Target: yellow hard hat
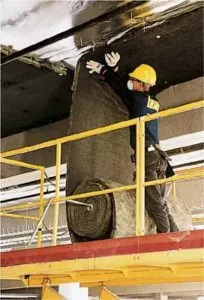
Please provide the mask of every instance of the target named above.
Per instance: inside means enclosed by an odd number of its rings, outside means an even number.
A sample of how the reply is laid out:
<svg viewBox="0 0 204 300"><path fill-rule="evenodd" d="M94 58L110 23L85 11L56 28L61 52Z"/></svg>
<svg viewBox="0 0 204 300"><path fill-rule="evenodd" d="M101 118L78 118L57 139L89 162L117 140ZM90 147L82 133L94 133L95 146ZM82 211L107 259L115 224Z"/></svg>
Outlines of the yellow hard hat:
<svg viewBox="0 0 204 300"><path fill-rule="evenodd" d="M150 66L146 64L142 64L136 68L132 73L129 73L129 76L133 78L138 79L138 80L151 85L152 86L156 84L156 71Z"/></svg>

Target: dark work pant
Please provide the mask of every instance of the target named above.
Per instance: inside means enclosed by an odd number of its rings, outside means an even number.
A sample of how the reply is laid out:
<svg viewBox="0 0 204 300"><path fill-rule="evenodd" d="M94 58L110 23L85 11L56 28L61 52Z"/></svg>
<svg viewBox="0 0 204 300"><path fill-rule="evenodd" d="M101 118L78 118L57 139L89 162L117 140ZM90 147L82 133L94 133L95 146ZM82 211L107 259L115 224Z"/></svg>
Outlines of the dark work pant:
<svg viewBox="0 0 204 300"><path fill-rule="evenodd" d="M179 231L177 226L173 219L172 215L170 214L168 206L164 197L165 193L165 188L166 184L157 185L151 186L145 188L145 203L146 209L151 217L153 218L157 227L157 233ZM159 151L155 150L150 152L146 151L145 154L145 181L151 181L165 178L165 174L167 166L167 160L163 157Z"/></svg>
<svg viewBox="0 0 204 300"><path fill-rule="evenodd" d="M149 215L153 218L157 228L157 233L179 231L179 230L171 214L170 214L168 206L164 197L165 193L165 188L166 184L159 185L149 186L145 188L145 207ZM167 160L163 157L159 151L155 150L150 152L145 151L145 181L151 181L159 179L165 178L165 174L167 166Z"/></svg>

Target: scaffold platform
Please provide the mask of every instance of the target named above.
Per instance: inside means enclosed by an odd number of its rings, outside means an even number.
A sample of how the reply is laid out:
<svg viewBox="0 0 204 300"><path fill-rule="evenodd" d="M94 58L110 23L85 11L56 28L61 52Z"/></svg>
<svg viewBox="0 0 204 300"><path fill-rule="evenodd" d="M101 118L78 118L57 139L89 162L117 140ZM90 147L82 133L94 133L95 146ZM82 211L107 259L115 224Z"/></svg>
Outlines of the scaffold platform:
<svg viewBox="0 0 204 300"><path fill-rule="evenodd" d="M203 249L204 243L204 230L188 231L158 234L154 235L113 239L48 247L20 250L1 253L1 275L2 279L19 279L23 281L26 286L42 286L45 279L49 281L50 285L56 285L61 283L80 282L81 286L91 287L96 286L110 286L163 283L196 282L202 282L204 278L204 253Z"/></svg>

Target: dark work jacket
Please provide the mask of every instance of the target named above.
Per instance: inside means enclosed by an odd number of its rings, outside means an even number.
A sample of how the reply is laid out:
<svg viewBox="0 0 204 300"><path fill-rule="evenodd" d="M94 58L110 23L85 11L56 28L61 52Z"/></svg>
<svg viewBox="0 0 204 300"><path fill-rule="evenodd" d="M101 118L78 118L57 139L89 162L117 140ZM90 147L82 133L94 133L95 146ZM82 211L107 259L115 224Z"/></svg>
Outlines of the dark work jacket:
<svg viewBox="0 0 204 300"><path fill-rule="evenodd" d="M115 73L112 69L108 68L109 69L103 69L102 72L106 80L109 84L123 101L126 105L128 109L129 113L129 118L131 119L140 117L157 112L159 109L159 104L156 98L150 97L148 93L146 92L132 91L127 88L127 83L128 77L126 81L121 80L121 79L116 71ZM145 148L151 145L154 143L159 145L158 123L158 119L146 122L145 131ZM130 144L135 151L136 147L136 127L131 125L130 130Z"/></svg>

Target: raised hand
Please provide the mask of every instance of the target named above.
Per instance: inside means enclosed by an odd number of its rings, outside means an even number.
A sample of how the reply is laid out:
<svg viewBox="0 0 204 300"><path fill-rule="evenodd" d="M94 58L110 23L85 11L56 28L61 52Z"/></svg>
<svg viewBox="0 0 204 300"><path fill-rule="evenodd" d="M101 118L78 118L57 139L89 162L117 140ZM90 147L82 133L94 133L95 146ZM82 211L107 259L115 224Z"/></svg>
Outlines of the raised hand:
<svg viewBox="0 0 204 300"><path fill-rule="evenodd" d="M90 69L89 73L92 74L95 72L99 74L100 74L100 72L103 66L101 63L95 61L89 60L91 61L87 61L86 66L87 69Z"/></svg>
<svg viewBox="0 0 204 300"><path fill-rule="evenodd" d="M119 60L120 60L120 56L118 52L115 53L113 52L112 51L110 55L109 53L105 54L105 60L108 66L111 67L116 67Z"/></svg>

